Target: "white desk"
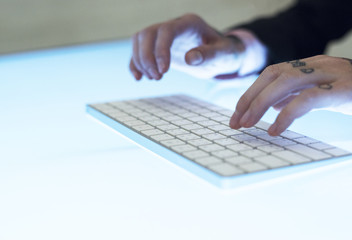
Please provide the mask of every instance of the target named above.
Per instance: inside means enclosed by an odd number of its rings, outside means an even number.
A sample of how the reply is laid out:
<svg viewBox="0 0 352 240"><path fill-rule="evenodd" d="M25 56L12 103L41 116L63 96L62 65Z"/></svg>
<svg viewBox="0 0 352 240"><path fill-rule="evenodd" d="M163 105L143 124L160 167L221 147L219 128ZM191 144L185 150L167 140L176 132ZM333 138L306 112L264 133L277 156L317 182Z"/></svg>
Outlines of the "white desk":
<svg viewBox="0 0 352 240"><path fill-rule="evenodd" d="M44 51L1 57L0 62L0 240L109 239L151 239L174 240L256 239L352 239L352 161L290 177L227 192L223 192L163 159L137 147L115 133L99 125L85 114L85 103L176 93L185 93L211 100L221 105L234 108L238 98L253 79L231 83L223 83L200 80L172 71L161 82L151 81L134 82L127 69L130 53L130 42L117 42ZM291 129L340 146L352 151L352 117L318 110L295 122ZM269 112L264 119L270 121L274 119L275 113Z"/></svg>

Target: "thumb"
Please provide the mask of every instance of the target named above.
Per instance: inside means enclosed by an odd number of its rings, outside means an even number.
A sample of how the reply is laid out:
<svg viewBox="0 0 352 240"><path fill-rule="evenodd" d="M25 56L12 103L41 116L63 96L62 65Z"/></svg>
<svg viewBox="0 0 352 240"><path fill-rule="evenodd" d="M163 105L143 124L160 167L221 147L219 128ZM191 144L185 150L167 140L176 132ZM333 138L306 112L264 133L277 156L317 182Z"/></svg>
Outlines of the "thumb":
<svg viewBox="0 0 352 240"><path fill-rule="evenodd" d="M195 48L192 49L186 53L185 58L186 63L189 65L195 66L200 65L206 61L212 59L215 55L215 51L214 46L208 45L205 45Z"/></svg>

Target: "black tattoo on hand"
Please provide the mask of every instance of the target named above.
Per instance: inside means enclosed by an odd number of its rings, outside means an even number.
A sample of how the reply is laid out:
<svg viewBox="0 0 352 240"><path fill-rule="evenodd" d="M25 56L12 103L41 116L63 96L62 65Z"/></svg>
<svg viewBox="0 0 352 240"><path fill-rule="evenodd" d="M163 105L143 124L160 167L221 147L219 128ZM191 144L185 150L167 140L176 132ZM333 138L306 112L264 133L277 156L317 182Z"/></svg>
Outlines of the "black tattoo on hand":
<svg viewBox="0 0 352 240"><path fill-rule="evenodd" d="M329 90L333 88L333 86L329 83L327 84L322 84L318 86L318 88L326 90Z"/></svg>
<svg viewBox="0 0 352 240"><path fill-rule="evenodd" d="M309 74L314 72L314 69L312 68L302 68L304 69L300 69L300 71L306 74Z"/></svg>
<svg viewBox="0 0 352 240"><path fill-rule="evenodd" d="M292 67L296 68L299 67L306 66L306 63L302 61L298 60L293 60L295 61L290 61L286 62L289 63L293 66Z"/></svg>

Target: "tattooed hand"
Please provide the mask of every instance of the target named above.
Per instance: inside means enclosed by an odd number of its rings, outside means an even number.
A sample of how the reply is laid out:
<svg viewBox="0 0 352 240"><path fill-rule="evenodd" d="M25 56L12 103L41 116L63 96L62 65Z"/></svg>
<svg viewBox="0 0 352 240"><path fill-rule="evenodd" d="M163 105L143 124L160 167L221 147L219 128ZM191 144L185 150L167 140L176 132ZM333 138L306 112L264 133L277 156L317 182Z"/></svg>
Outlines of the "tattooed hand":
<svg viewBox="0 0 352 240"><path fill-rule="evenodd" d="M130 64L130 70L136 79L140 80L143 75L151 79L160 79L168 71L170 64L175 68L200 78L211 78L220 74L226 74L236 72L240 66L241 60L241 53L244 49L243 43L234 38L226 37L219 33L211 27L202 19L198 16L193 14L187 14L182 17L148 27L135 34L133 38L133 52Z"/></svg>
<svg viewBox="0 0 352 240"><path fill-rule="evenodd" d="M348 59L331 57L322 55L301 60L297 60L278 64L267 67L253 84L243 95L237 104L235 112L230 121L230 126L235 129L242 127L251 127L256 124L268 109L272 106L280 112L275 121L268 130L269 134L275 136L283 132L295 119L300 117L315 108L325 108L349 114L352 114L352 60Z"/></svg>

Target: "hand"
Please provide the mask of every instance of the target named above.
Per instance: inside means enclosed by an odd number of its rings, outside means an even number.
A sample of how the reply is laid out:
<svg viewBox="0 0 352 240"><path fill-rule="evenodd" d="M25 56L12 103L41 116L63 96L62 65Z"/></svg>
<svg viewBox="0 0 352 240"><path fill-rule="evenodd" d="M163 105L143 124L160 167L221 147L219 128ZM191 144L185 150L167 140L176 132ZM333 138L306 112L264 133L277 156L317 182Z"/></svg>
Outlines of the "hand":
<svg viewBox="0 0 352 240"><path fill-rule="evenodd" d="M135 34L133 38L133 55L130 62L130 70L138 81L144 75L150 79L161 79L163 75L168 71L171 63L173 67L195 76L203 78L210 78L222 74L233 73L237 71L240 65L240 52L245 49L241 42L231 38L223 36L211 27L199 17L193 14L188 14L179 18L162 23L153 25Z"/></svg>
<svg viewBox="0 0 352 240"><path fill-rule="evenodd" d="M343 58L338 58L326 56L317 56L309 58L282 63L267 67L249 89L245 92L237 103L236 110L230 121L230 127L236 129L243 127L250 127L254 126L271 106L281 111L274 122L268 130L268 133L273 136L281 134L295 119L300 117L315 108L324 108L349 114L352 114L352 60Z"/></svg>

